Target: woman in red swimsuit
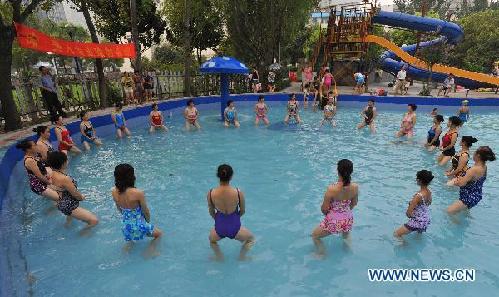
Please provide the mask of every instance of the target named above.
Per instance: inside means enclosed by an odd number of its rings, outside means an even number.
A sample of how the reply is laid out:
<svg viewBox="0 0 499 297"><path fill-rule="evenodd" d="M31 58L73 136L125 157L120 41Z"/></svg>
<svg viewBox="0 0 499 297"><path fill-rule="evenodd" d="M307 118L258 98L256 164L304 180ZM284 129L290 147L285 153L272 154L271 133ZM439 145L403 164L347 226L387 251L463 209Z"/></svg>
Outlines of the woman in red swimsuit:
<svg viewBox="0 0 499 297"><path fill-rule="evenodd" d="M73 152L73 153L77 154L81 153L81 151L74 143L72 139L69 131L64 125L62 116L59 116L56 122L55 133L57 137L58 143L58 150L66 154L69 152Z"/></svg>
<svg viewBox="0 0 499 297"><path fill-rule="evenodd" d="M156 129L160 129L164 131L168 131L167 127L165 125L164 126L162 113L158 110L158 106L155 102L152 106L152 110L150 114L150 132L153 133Z"/></svg>
<svg viewBox="0 0 499 297"><path fill-rule="evenodd" d="M438 164L441 166L445 165L456 153L455 149L455 145L458 138L458 133L459 129L462 125L462 121L456 116L451 116L447 122L448 130L442 138L441 145L441 153L437 159Z"/></svg>

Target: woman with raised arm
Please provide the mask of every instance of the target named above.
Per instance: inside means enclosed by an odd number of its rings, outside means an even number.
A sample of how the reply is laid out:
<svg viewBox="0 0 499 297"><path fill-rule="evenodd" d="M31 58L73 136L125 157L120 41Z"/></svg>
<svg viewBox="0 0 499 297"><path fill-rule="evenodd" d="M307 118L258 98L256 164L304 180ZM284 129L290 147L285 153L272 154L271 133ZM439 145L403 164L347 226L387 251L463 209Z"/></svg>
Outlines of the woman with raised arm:
<svg viewBox="0 0 499 297"><path fill-rule="evenodd" d="M338 178L336 183L329 185L324 195L324 198L321 206L321 210L325 217L321 223L313 230L312 235L313 241L319 255L323 255L325 251L321 238L334 234L342 234L344 239L349 241L349 236L353 223L353 216L352 209L358 204L358 194L359 190L357 184L351 182L351 175L353 172L353 164L350 160L342 159L337 163L337 170Z"/></svg>
<svg viewBox="0 0 499 297"><path fill-rule="evenodd" d="M218 167L217 176L220 181L219 186L210 190L207 195L208 206L209 212L215 223L214 227L210 232L209 238L210 244L215 254L217 260L222 260L223 256L217 243L221 239L226 238L235 239L243 243L240 253L240 260L245 259L246 254L254 242L254 236L249 230L241 226L241 218L245 213L245 198L243 192L229 185L233 175L233 170L230 165L224 164Z"/></svg>

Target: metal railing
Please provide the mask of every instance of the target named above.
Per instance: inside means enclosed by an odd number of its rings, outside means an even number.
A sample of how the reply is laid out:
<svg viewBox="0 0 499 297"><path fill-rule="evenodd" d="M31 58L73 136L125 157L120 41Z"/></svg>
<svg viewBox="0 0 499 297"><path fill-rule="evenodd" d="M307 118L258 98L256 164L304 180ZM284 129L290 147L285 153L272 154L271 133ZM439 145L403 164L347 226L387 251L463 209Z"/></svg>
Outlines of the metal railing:
<svg viewBox="0 0 499 297"><path fill-rule="evenodd" d="M60 75L56 77L59 100L62 104L65 111L73 114L83 110L96 110L100 108L97 78L95 73ZM39 76L25 81L13 77L13 95L23 122L28 123L35 123L47 119L49 114L41 94ZM154 100L164 100L183 96L184 88L184 76L182 72L164 72L153 75L154 87L153 94ZM220 94L220 80L218 75L210 75L192 74L191 79L191 94L193 97ZM125 94L121 81L122 73L106 73L106 81L108 89L108 101L111 105L119 101L123 101ZM250 91L250 83L244 75L230 76L230 83L231 93L244 93Z"/></svg>

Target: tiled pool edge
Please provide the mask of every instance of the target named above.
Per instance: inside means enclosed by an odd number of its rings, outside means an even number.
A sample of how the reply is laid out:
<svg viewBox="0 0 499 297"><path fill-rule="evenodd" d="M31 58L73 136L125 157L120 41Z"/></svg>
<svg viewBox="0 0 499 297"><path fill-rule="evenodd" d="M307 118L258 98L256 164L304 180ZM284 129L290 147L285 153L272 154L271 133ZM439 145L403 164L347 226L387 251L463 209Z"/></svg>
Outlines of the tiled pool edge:
<svg viewBox="0 0 499 297"><path fill-rule="evenodd" d="M20 270L26 267L26 263L22 263L22 249L18 241L10 240L3 231L0 237L3 242L0 255L0 296L8 296L25 295L24 293L18 292L22 275L27 278L27 271L9 271L13 269ZM23 155L20 151L15 148L15 144L11 144L1 161L0 166L0 229L1 231L6 219L2 210L4 205L4 197L6 197L7 189L11 191L9 196L17 196L18 189L22 189L23 185L14 185L14 179L19 174L13 174L18 161L22 159ZM442 106L459 106L463 98L436 98L414 97L374 97L378 104L391 104L400 105L414 103L419 105ZM205 96L207 97L185 98L180 98L166 101L158 102L159 110L166 111L184 107L187 100L194 99L197 105L211 104L220 102L220 96ZM151 109L149 105L125 110L124 113L126 118L131 119L148 115ZM471 106L476 106L495 107L499 109L499 98L491 99L480 99L468 98ZM365 102L374 96L358 95L340 95L338 99L341 106L341 102ZM91 118L93 125L97 128L104 126L111 125L112 121L108 113ZM273 94L263 94L267 101L286 101L290 93L275 93ZM256 101L260 94L243 94L239 95L231 95L231 99L238 101ZM75 134L79 133L79 119L67 124L67 128L70 130L71 134ZM303 94L297 94L300 101L301 101ZM26 139L34 139L34 136L30 136ZM17 170L21 175L23 170ZM19 283L14 286L14 282ZM26 290L30 290L27 286Z"/></svg>

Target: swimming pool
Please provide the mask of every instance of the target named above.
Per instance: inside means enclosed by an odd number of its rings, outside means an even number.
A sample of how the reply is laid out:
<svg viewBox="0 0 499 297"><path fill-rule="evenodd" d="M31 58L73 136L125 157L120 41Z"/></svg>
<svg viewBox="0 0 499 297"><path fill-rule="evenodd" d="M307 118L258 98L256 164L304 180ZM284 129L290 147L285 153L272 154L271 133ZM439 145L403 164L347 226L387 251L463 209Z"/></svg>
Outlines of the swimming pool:
<svg viewBox="0 0 499 297"><path fill-rule="evenodd" d="M238 103L242 128L224 129L218 119L218 105L204 105L200 107L203 131L187 133L181 130L183 122L178 109L166 120L171 132L148 135L145 117L129 121L133 134L132 139L117 141L110 135L111 128L102 128L101 135L107 134L103 147L71 160L69 173L74 176L88 200L81 205L99 215L100 224L90 237L80 237L77 232L82 225L74 222L70 229L64 228L64 218L58 213L46 214L48 202L33 196L23 180L24 193L3 216L15 220L1 230L4 237L18 241L34 296L211 296L364 296L367 289L374 296L475 296L479 292L486 296L493 296L499 288L498 233L496 223L499 192L499 162L489 163L489 173L482 202L457 224L452 223L444 212L446 207L459 196L457 191L446 187L442 169L435 165L435 156L414 143L393 143L393 135L398 128L404 106L378 105L378 134L372 136L367 130L356 131L361 104L344 102L339 109L337 128L324 127L319 130L320 113L302 112L303 126L286 127L281 122L284 116L284 103L271 102L270 127L253 127L252 103ZM247 212L242 223L254 232L257 242L250 253L251 261L237 262L239 243L225 240L220 244L226 258L224 263L212 262L207 236L213 224L206 207L206 191L217 185L216 168L221 163L230 163L236 172L232 183L246 193ZM147 242L138 243L130 254L124 254L119 216L110 195L114 165L127 161L135 167L138 187L145 190L151 210L153 222L165 232L160 248L161 255L153 260L144 260L142 254ZM321 220L320 206L326 185L336 180L335 164L342 157L354 161L354 180L360 184L359 204L355 211L351 250L344 246L340 237L334 236L326 239L327 257L321 260L314 256L310 232ZM407 245L401 245L391 237L393 230L406 221L405 212L408 201L416 191L415 172L421 169L431 169L436 176L433 182L432 224L424 236L409 235ZM472 283L370 283L367 276L367 268L476 268L476 281ZM474 115L460 135L473 135L479 139L478 144L499 148L497 114L488 110ZM415 142L422 142L430 125L429 107L418 109L418 122ZM446 117L455 111L455 107L441 108ZM21 290L27 283L13 284Z"/></svg>

